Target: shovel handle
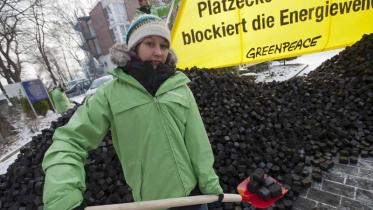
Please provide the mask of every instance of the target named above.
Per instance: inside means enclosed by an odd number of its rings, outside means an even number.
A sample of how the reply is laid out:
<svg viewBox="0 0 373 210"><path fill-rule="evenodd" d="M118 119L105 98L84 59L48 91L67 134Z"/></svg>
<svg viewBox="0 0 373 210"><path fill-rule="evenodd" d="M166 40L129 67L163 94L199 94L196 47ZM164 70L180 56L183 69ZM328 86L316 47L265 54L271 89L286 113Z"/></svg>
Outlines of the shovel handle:
<svg viewBox="0 0 373 210"><path fill-rule="evenodd" d="M143 210L165 209L169 208L194 205L210 203L218 201L218 195L200 195L198 196L193 196L176 198L146 201L135 202L118 204L95 206L85 208L85 210ZM222 202L241 202L242 200L241 196L237 194L224 194L224 198Z"/></svg>

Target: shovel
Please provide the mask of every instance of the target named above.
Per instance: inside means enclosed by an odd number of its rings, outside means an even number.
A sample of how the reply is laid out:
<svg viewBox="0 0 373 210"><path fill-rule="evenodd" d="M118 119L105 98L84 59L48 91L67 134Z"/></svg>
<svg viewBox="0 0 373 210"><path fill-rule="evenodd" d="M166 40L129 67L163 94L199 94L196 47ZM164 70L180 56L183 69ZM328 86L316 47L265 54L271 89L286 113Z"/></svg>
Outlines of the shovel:
<svg viewBox="0 0 373 210"><path fill-rule="evenodd" d="M176 207L178 207L194 205L210 203L218 201L218 195L200 195L198 196L194 196L175 198L157 200L126 203L96 206L88 207L84 209L88 210L143 210L166 209ZM240 194L224 194L224 198L221 202L245 202L250 204L257 208L267 208L274 204L278 200L284 196L288 191L288 189L284 187L279 183L275 180L274 181L281 185L282 194L279 196L265 201L260 199L258 195L255 194L248 191L247 187L251 180L250 176L242 182L237 186L237 190Z"/></svg>

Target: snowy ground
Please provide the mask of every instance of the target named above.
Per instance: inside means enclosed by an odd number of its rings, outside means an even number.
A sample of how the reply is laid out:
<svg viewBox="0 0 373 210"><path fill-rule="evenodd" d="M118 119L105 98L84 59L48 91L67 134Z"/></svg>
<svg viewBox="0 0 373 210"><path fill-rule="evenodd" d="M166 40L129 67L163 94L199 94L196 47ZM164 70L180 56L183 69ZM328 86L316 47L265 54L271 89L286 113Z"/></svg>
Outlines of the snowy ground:
<svg viewBox="0 0 373 210"><path fill-rule="evenodd" d="M81 94L83 95L76 96L69 99L80 104L81 103L82 103L85 97L85 94Z"/></svg>
<svg viewBox="0 0 373 210"><path fill-rule="evenodd" d="M0 174L6 173L8 166L12 164L16 159L20 149L26 144L32 140L32 136L39 134L43 129L50 127L51 122L57 119L61 115L51 111L44 117L39 116L35 121L31 121L23 116L17 121L12 125L17 129L18 133L12 138L16 139L7 145L3 145L0 149ZM73 101L80 103L84 100L85 96L84 94L71 98L72 102Z"/></svg>
<svg viewBox="0 0 373 210"><path fill-rule="evenodd" d="M283 81L294 77L295 76L302 76L306 75L310 72L316 68L323 62L339 53L343 49L329 51L301 56L291 61L287 61L286 63L291 65L284 66L279 62L274 62L272 63L270 71L261 73L257 75L257 82L269 82L274 80L279 81ZM52 112L49 112L45 118L39 118L32 123L32 125L24 125L25 120L20 120L14 127L21 128L27 128L25 129L19 129L19 133L17 135L17 141L16 141L5 149L3 148L0 152L0 174L6 173L8 166L12 164L16 159L20 148L31 140L31 137L38 134L43 128L49 127L51 122L59 117L59 115ZM80 103L84 100L85 94L71 98L74 102Z"/></svg>
<svg viewBox="0 0 373 210"><path fill-rule="evenodd" d="M305 55L299 57L295 59L290 61L286 61L286 65L282 65L284 63L275 61L271 63L270 69L267 71L259 73L248 73L242 75L252 76L256 76L255 82L266 82L279 81L277 82L283 81L299 76L306 76L310 72L317 68L321 63L331 58L344 49L338 49L324 52Z"/></svg>
<svg viewBox="0 0 373 210"><path fill-rule="evenodd" d="M263 72L259 74L257 74L255 82L268 82L277 81L279 82L287 80L292 78L298 76L301 71L309 67L308 66L307 64L299 64L293 63L295 64L289 64L285 65L277 63L272 63L272 64L269 71Z"/></svg>
<svg viewBox="0 0 373 210"><path fill-rule="evenodd" d="M336 55L344 49L336 49L338 50L334 50L318 53L310 54L298 57L297 59L287 62L290 63L299 63L309 65L297 76L304 76L308 74L310 72L317 68L320 64Z"/></svg>
<svg viewBox="0 0 373 210"><path fill-rule="evenodd" d="M40 116L36 119L31 121L30 119L25 119L24 115L17 121L13 125L19 132L12 138L16 139L10 144L2 148L0 152L0 174L6 173L8 166L14 162L19 152L19 149L32 140L32 136L38 135L42 129L50 127L50 123L58 118L59 114L49 111L44 118Z"/></svg>

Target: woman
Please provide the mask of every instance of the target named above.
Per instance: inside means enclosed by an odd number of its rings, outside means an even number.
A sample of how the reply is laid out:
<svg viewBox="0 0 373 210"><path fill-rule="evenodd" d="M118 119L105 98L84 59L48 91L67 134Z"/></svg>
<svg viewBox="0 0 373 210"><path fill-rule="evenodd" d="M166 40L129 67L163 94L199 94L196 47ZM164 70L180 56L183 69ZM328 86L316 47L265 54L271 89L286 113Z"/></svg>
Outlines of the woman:
<svg viewBox="0 0 373 210"><path fill-rule="evenodd" d="M109 129L112 133L114 147L123 169L126 182L131 187L134 200L138 201L180 197L198 194L222 194L218 178L213 169L213 156L210 144L193 95L187 85L189 80L183 73L175 71L175 56L170 49L170 32L160 18L152 15L146 15L139 18L131 24L127 36L126 45L115 45L111 51L113 62L119 66L111 72L115 79L102 87L79 108L66 126L57 129L53 137L53 143L46 153L43 162L43 168L46 174L43 198L46 210L51 209L71 209L79 206L83 199L82 194L85 189L85 182L84 163L88 151L97 148ZM189 207L189 209L207 209L206 205Z"/></svg>

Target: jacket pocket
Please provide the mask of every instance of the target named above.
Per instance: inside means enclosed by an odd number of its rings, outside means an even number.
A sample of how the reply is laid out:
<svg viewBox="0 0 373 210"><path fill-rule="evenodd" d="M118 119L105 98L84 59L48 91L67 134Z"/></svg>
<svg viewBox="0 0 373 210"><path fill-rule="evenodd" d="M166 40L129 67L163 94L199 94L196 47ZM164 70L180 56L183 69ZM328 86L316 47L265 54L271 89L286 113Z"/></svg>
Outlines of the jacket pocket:
<svg viewBox="0 0 373 210"><path fill-rule="evenodd" d="M185 108L189 108L190 106L190 102L186 95L184 94L180 91L170 91L160 96L160 102L164 102L165 103L169 102L178 104L184 107Z"/></svg>
<svg viewBox="0 0 373 210"><path fill-rule="evenodd" d="M133 196L135 201L141 201L142 199L142 190L143 176L142 165L141 161L134 161L129 164L127 168L125 168L125 173L127 184L131 187Z"/></svg>
<svg viewBox="0 0 373 210"><path fill-rule="evenodd" d="M124 112L125 112L136 107L137 107L153 102L148 99L148 100L129 100L129 99L125 101L123 100L117 100L119 101L111 105L111 108L114 115L117 114Z"/></svg>

